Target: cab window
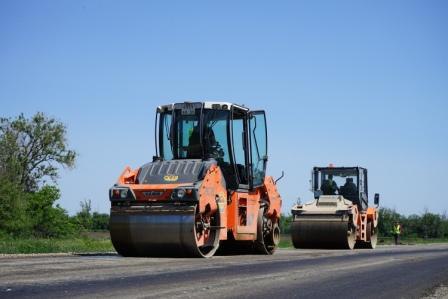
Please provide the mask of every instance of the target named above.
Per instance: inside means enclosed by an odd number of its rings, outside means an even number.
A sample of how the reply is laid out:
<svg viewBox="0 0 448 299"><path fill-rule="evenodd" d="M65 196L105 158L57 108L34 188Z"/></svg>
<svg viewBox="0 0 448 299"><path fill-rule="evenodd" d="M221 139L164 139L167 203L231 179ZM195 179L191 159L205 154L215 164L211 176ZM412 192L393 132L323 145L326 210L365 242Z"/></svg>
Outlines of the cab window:
<svg viewBox="0 0 448 299"><path fill-rule="evenodd" d="M251 152L252 170L251 168L253 180L253 187L261 186L264 182L267 157L267 139L266 124L265 115L264 111L256 111L251 113L250 118L250 127L249 125L250 133Z"/></svg>

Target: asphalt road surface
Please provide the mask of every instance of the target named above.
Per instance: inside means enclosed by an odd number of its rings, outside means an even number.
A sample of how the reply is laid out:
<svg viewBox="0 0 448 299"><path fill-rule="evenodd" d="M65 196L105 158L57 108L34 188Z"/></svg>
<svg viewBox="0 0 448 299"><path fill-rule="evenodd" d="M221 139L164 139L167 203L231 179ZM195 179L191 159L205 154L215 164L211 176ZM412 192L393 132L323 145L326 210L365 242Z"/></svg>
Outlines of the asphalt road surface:
<svg viewBox="0 0 448 299"><path fill-rule="evenodd" d="M429 296L443 297L448 295L446 291L448 284L448 243L438 245L400 246L380 246L374 250L279 250L272 256L216 256L210 259L136 258L123 258L114 254L104 255L66 255L0 256L0 298L23 298L81 297L85 298L100 297L111 297L204 298L372 298L418 298Z"/></svg>

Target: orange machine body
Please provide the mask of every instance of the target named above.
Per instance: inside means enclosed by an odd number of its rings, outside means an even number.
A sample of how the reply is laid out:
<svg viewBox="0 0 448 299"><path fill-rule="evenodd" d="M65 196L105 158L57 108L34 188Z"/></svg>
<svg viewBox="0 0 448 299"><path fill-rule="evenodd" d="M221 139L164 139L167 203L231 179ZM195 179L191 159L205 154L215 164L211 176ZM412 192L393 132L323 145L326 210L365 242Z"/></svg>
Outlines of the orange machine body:
<svg viewBox="0 0 448 299"><path fill-rule="evenodd" d="M218 165L213 165L207 172L203 180L199 189L199 193L198 204L200 213L208 212L212 214L218 211L220 215L220 229L219 240L227 240L230 234L235 241L253 241L257 240L257 222L260 208L262 203L266 204L268 208L265 214L273 223L279 223L281 211L281 205L282 201L272 176L266 176L264 182L263 186L250 191L239 191L228 192L223 184L223 176ZM171 181L170 183L162 184L139 184L136 179L140 169L133 170L127 166L118 179L118 184L122 187L128 187L133 193L137 201L140 205L159 203L164 203L172 200L172 191L179 187L187 187L197 182L185 183L175 183L175 177L166 177L167 181Z"/></svg>

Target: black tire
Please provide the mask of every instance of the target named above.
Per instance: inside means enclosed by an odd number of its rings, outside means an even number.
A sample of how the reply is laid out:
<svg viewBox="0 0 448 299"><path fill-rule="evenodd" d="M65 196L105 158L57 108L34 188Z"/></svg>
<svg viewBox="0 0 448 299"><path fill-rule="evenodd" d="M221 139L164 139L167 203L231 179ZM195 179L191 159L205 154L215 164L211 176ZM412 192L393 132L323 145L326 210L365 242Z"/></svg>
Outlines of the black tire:
<svg viewBox="0 0 448 299"><path fill-rule="evenodd" d="M367 245L369 249L375 249L377 244L378 238L378 236L377 229L374 227L372 222L370 222L367 227L367 232L370 237L370 240Z"/></svg>
<svg viewBox="0 0 448 299"><path fill-rule="evenodd" d="M277 248L280 241L280 230L277 221L273 222L270 230L266 233L264 229L266 220L267 219L264 215L265 210L264 207L259 210L257 221L257 239L255 243L255 249L257 253L267 255L272 255Z"/></svg>

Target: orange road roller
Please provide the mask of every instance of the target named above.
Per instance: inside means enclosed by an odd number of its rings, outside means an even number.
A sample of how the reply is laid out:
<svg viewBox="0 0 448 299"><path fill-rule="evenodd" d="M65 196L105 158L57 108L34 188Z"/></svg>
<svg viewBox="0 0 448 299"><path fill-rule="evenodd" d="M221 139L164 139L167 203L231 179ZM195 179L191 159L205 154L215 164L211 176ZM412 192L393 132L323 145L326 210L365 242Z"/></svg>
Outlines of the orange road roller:
<svg viewBox="0 0 448 299"><path fill-rule="evenodd" d="M229 252L271 254L276 250L280 239L279 223L282 200L272 177L266 175L267 157L267 132L265 111L250 111L247 107L225 102L182 102L157 107L155 133L156 154L150 162L136 169L126 167L115 185L109 190L110 206L110 234L113 245L118 253L125 256L211 257L218 251L224 253Z"/></svg>

